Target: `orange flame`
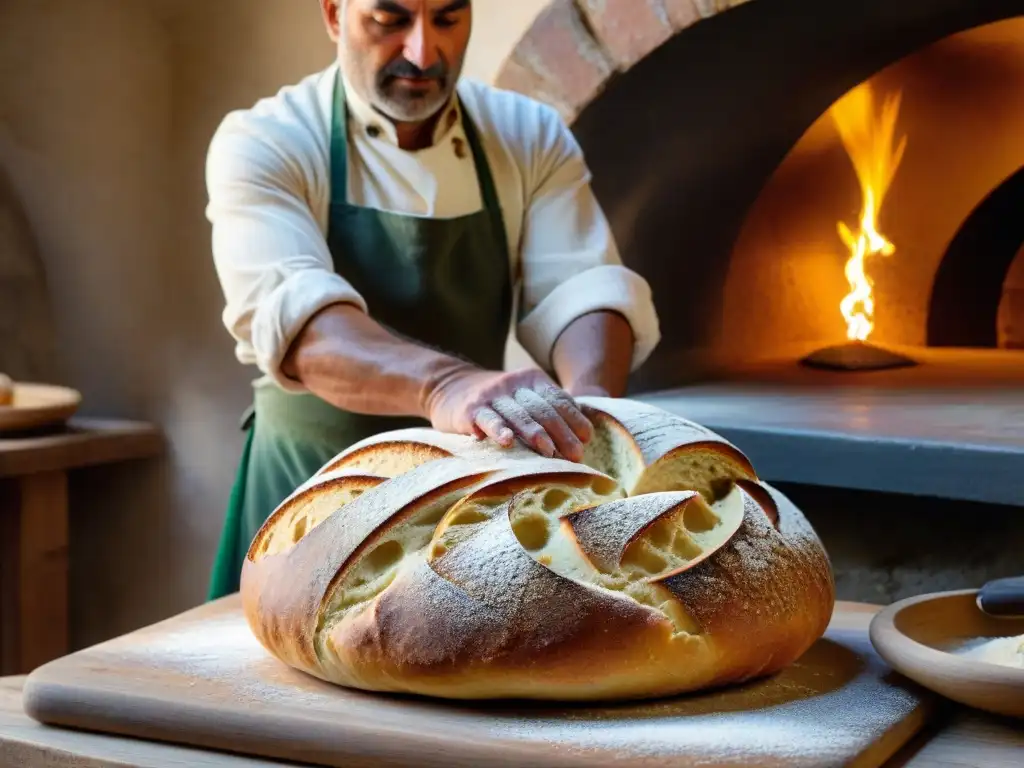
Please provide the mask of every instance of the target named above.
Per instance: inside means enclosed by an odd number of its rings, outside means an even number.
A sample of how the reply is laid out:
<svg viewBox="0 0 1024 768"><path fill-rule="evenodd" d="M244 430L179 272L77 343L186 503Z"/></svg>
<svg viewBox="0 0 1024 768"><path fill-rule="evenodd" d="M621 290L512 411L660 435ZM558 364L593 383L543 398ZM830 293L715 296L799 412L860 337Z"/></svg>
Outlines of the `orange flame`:
<svg viewBox="0 0 1024 768"><path fill-rule="evenodd" d="M875 115L874 96L869 83L863 83L848 93L831 108L831 115L860 183L863 201L858 230L854 231L843 221L838 222L839 236L852 254L844 267L850 290L840 303L840 308L847 325L847 336L849 340L865 341L873 331L875 305L872 282L865 270L868 259L876 255L891 256L896 248L877 229L878 214L903 155L907 137L902 137L894 148L895 127L902 93L898 92L884 99L880 114Z"/></svg>

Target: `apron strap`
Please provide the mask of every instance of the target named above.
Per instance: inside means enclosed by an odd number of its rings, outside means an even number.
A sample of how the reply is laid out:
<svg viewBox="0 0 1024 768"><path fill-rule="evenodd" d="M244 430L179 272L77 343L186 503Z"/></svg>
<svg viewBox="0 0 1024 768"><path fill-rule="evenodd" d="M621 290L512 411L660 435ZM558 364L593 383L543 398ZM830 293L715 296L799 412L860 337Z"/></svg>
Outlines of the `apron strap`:
<svg viewBox="0 0 1024 768"><path fill-rule="evenodd" d="M211 573L207 596L207 600L214 600L239 590L240 572L239 566L246 554L241 549L246 545L242 543L242 532L245 496L254 437L254 430L249 429L246 435L238 468L231 490L227 508L226 516Z"/></svg>
<svg viewBox="0 0 1024 768"><path fill-rule="evenodd" d="M508 240L508 236L496 187L487 157L476 126L465 108L463 101L459 97L459 106L462 116L463 128L473 156L477 172L478 182L483 203L490 217L494 235L507 258L511 261L511 255Z"/></svg>
<svg viewBox="0 0 1024 768"><path fill-rule="evenodd" d="M244 412L240 420L239 425L240 430L244 432L248 430L253 426L255 418L255 404L250 404L248 408Z"/></svg>
<svg viewBox="0 0 1024 768"><path fill-rule="evenodd" d="M332 124L330 148L331 176L331 197L340 196L347 201L348 179L347 164L348 145L347 109L343 81L339 67L336 73L334 102L332 106Z"/></svg>

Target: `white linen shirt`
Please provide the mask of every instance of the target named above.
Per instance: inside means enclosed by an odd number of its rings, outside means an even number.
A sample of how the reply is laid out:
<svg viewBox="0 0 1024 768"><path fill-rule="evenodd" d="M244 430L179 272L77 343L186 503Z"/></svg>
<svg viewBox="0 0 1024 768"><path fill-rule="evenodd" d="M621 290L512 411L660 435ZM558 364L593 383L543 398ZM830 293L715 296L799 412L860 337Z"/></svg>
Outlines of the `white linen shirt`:
<svg viewBox="0 0 1024 768"><path fill-rule="evenodd" d="M373 315L373 309L334 268L326 240L331 196L330 151L332 107L338 64L334 64L248 109L230 112L215 133L209 149L206 171L214 262L226 301L222 320L236 342L236 357L244 364L253 364L287 391L302 392L304 386L282 373L280 366L294 338L313 315L330 304L348 302ZM556 111L524 96L463 78L456 91L477 128L493 176L508 237L511 278L519 288L520 318L514 333L527 352L550 373L552 349L560 334L577 318L600 309L618 312L626 318L635 334L634 369L646 359L661 338L648 282L622 265L610 228L590 188L590 176L578 144ZM443 219L475 213L483 208L475 165L467 143L456 98L439 121L431 147L411 152L399 148L394 127L346 87L349 121L347 201L351 204L404 214Z"/></svg>

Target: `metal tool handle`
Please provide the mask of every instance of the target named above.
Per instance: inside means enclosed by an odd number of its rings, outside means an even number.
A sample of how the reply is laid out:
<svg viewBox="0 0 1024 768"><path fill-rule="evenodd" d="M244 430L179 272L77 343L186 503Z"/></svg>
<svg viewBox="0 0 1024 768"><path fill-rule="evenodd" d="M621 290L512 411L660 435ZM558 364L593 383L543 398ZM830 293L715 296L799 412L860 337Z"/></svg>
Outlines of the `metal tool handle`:
<svg viewBox="0 0 1024 768"><path fill-rule="evenodd" d="M1024 577L1011 577L992 581L986 584L979 590L976 601L979 608L984 612L992 616L1003 618L1017 618L1024 617Z"/></svg>

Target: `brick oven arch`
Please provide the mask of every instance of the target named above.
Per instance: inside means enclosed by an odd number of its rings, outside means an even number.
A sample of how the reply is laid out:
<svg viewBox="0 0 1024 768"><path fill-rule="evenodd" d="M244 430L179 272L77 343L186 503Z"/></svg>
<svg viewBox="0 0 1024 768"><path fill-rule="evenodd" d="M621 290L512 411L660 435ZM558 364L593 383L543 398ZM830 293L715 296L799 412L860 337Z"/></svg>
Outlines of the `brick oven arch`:
<svg viewBox="0 0 1024 768"><path fill-rule="evenodd" d="M1024 245L1024 167L1021 167L988 195L973 211L950 244L938 268L932 290L928 313L928 345L939 347L970 347L993 348L998 347L998 317L1005 284L1015 260Z"/></svg>
<svg viewBox="0 0 1024 768"><path fill-rule="evenodd" d="M703 351L712 346L721 323L730 256L748 213L775 170L808 129L838 98L891 64L948 36L992 22L1024 15L1024 0L865 0L839 5L818 0L717 0L551 0L501 67L495 83L555 106L571 125L593 175L593 188L611 224L625 262L650 281L662 323L662 343L631 383L633 393L673 386L705 373Z"/></svg>
<svg viewBox="0 0 1024 768"><path fill-rule="evenodd" d="M535 19L499 70L496 81L498 87L523 93L555 107L570 124L617 73L625 72L682 30L750 0L551 0Z"/></svg>

